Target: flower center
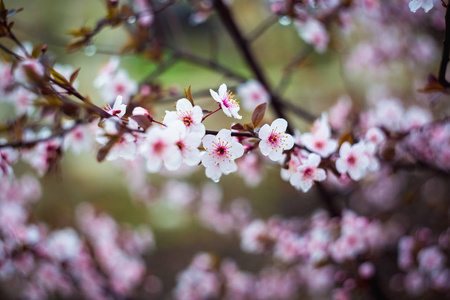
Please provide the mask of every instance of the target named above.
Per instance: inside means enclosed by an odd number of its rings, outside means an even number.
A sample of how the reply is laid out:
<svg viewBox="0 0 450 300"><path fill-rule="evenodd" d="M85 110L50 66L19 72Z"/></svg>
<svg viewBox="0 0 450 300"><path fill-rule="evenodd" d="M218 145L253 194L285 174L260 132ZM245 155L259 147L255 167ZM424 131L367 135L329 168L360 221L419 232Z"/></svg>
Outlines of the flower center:
<svg viewBox="0 0 450 300"><path fill-rule="evenodd" d="M347 163L350 165L355 165L356 161L356 157L354 155L350 155L347 159Z"/></svg>
<svg viewBox="0 0 450 300"><path fill-rule="evenodd" d="M183 118L183 121L186 127L188 127L193 123L191 118L188 116L187 116Z"/></svg>
<svg viewBox="0 0 450 300"><path fill-rule="evenodd" d="M184 143L181 141L179 141L176 143L177 147L181 150L179 151L183 151L183 150L185 147Z"/></svg>
<svg viewBox="0 0 450 300"><path fill-rule="evenodd" d="M274 146L278 145L280 138L277 133L276 133L272 131L272 133L270 135L268 139L269 143L273 145Z"/></svg>
<svg viewBox="0 0 450 300"><path fill-rule="evenodd" d="M309 167L305 169L303 173L304 177L308 179L310 179L312 177L313 173L313 169Z"/></svg>
<svg viewBox="0 0 450 300"><path fill-rule="evenodd" d="M160 141L157 142L153 144L153 149L156 154L161 154L159 153L163 152L164 147L164 143Z"/></svg>
<svg viewBox="0 0 450 300"><path fill-rule="evenodd" d="M318 149L322 149L324 146L324 142L322 141L316 141L315 143L315 147Z"/></svg>
<svg viewBox="0 0 450 300"><path fill-rule="evenodd" d="M233 95L231 91L228 91L223 100L223 105L227 108L239 107L239 103L235 100L235 96Z"/></svg>

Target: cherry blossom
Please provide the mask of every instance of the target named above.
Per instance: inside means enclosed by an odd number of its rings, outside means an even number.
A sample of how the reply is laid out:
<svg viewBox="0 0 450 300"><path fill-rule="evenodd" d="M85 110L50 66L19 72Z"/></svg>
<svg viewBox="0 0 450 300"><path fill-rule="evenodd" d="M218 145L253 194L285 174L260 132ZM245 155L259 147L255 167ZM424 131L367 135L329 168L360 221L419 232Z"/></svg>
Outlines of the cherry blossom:
<svg viewBox="0 0 450 300"><path fill-rule="evenodd" d="M257 106L264 103L268 103L270 100L270 96L264 88L259 81L254 80L250 80L238 86L237 91L238 94L242 100L243 108L249 111L253 111Z"/></svg>
<svg viewBox="0 0 450 300"><path fill-rule="evenodd" d="M316 153L325 158L335 152L338 146L337 141L331 138L331 129L328 123L328 118L326 114L323 114L321 118L314 123L313 128L311 133L308 132L301 135L301 139L302 143L307 149Z"/></svg>
<svg viewBox="0 0 450 300"><path fill-rule="evenodd" d="M106 104L104 109L110 114L110 115L119 117L119 118L123 117L126 112L126 104L122 104L123 98L121 95L117 96L113 106L111 109L111 106L108 104Z"/></svg>
<svg viewBox="0 0 450 300"><path fill-rule="evenodd" d="M142 143L139 150L141 154L147 161L147 170L152 173L158 172L163 164L169 170L175 170L180 167L183 158L176 143L178 142L179 138L176 129L172 129L170 126L166 128L158 125L155 125L150 127L146 134L146 138Z"/></svg>
<svg viewBox="0 0 450 300"><path fill-rule="evenodd" d="M206 169L206 176L216 182L218 182L222 174L228 174L237 171L237 166L234 160L240 157L244 154L244 147L232 138L230 130L222 129L216 136L207 134L202 140L206 153L203 155L202 162Z"/></svg>
<svg viewBox="0 0 450 300"><path fill-rule="evenodd" d="M336 160L336 167L339 173L343 174L348 173L352 179L357 181L361 179L365 174L369 165L369 160L365 154L365 148L363 144L356 144L352 146L349 142L344 142L341 146L339 153L340 157Z"/></svg>
<svg viewBox="0 0 450 300"><path fill-rule="evenodd" d="M178 148L182 156L184 163L190 166L195 166L200 162L201 158L201 154L198 148L200 145L204 136L204 126L202 131L197 129L196 131L189 131L188 127L186 127L186 123L177 119L167 124L174 132L178 139L175 144ZM204 124L197 124L200 125Z"/></svg>
<svg viewBox="0 0 450 300"><path fill-rule="evenodd" d="M175 120L179 120L183 122L188 131L197 133L203 136L205 133L205 126L201 123L203 114L201 107L196 105L192 106L191 102L185 98L183 98L177 101L176 106L177 112L171 111L166 111L166 114L164 118L164 123L166 125Z"/></svg>
<svg viewBox="0 0 450 300"><path fill-rule="evenodd" d="M219 103L220 106L224 113L229 117L233 117L237 119L241 119L243 117L238 114L240 108L239 104L236 100L234 96L231 92L227 90L227 86L223 83L219 88L218 93L210 89L210 93L214 100Z"/></svg>
<svg viewBox="0 0 450 300"><path fill-rule="evenodd" d="M329 37L328 33L322 23L313 18L309 18L305 23L297 23L298 30L301 37L306 43L314 45L316 52L322 53L326 51L329 41Z"/></svg>
<svg viewBox="0 0 450 300"><path fill-rule="evenodd" d="M290 134L286 134L285 132L287 128L287 121L281 118L280 118L273 121L271 125L266 124L260 129L259 134L260 141L259 146L262 154L269 157L271 160L276 161L280 160L285 150L290 150L294 145L294 139Z"/></svg>
<svg viewBox="0 0 450 300"><path fill-rule="evenodd" d="M73 259L80 253L81 249L81 243L79 239L78 235L74 230L70 228L66 228L61 230L55 231L48 237L47 242L47 250L51 255L60 260L69 260Z"/></svg>
<svg viewBox="0 0 450 300"><path fill-rule="evenodd" d="M409 4L410 11L415 13L419 8L423 8L424 11L427 12L432 8L433 8L433 1L435 0L411 0L411 2Z"/></svg>
<svg viewBox="0 0 450 300"><path fill-rule="evenodd" d="M310 153L307 160L303 162L300 166L298 166L297 170L290 178L290 183L295 187L302 190L305 193L310 190L315 181L322 181L326 179L326 174L325 170L318 168L319 164L320 164L321 160L320 156L314 153Z"/></svg>

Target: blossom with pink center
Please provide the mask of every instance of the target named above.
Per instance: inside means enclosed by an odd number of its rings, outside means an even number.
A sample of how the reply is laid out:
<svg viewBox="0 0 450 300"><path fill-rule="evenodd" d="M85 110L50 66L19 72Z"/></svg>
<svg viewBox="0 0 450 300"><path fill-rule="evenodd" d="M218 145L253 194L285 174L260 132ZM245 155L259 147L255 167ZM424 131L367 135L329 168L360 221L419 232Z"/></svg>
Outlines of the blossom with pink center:
<svg viewBox="0 0 450 300"><path fill-rule="evenodd" d="M36 99L36 94L33 93L22 87L18 87L20 88L17 88L12 92L8 98L10 98L15 107L17 113L22 114L31 114L35 108L32 104L33 100Z"/></svg>
<svg viewBox="0 0 450 300"><path fill-rule="evenodd" d="M15 81L23 85L28 88L35 86L40 80L42 80L45 74L45 69L43 65L35 59L26 59L19 62L14 72L14 77Z"/></svg>
<svg viewBox="0 0 450 300"><path fill-rule="evenodd" d="M260 129L259 134L260 141L259 146L262 154L269 157L271 160L276 161L280 160L285 150L289 150L293 147L294 143L294 139L290 134L286 134L285 132L287 128L287 121L281 118L279 118L272 122L270 126L266 124Z"/></svg>
<svg viewBox="0 0 450 300"><path fill-rule="evenodd" d="M371 172L375 172L379 170L380 169L380 165L377 157L376 156L377 149L376 145L372 143L367 143L362 141L357 144L361 144L364 148L364 152L368 160L368 162L367 171Z"/></svg>
<svg viewBox="0 0 450 300"><path fill-rule="evenodd" d="M234 160L240 157L244 154L244 146L231 137L231 130L221 129L217 135L218 136L210 135L206 135L203 139L203 146L207 152L203 155L202 162L206 169L206 176L216 182L218 182L222 174L228 174L237 171L237 166Z"/></svg>
<svg viewBox="0 0 450 300"><path fill-rule="evenodd" d="M100 88L107 84L107 83L113 76L117 71L120 63L120 58L117 56L111 56L111 57L107 63L101 68L98 75L94 80L93 84L95 88Z"/></svg>
<svg viewBox="0 0 450 300"><path fill-rule="evenodd" d="M369 160L365 153L365 149L364 145L359 143L352 146L348 142L344 142L341 146L339 152L340 158L337 159L336 164L337 171L342 174L348 173L350 177L354 180L359 180L366 174L369 164Z"/></svg>
<svg viewBox="0 0 450 300"><path fill-rule="evenodd" d="M309 18L306 22L297 24L298 30L300 36L306 43L314 45L316 52L322 53L326 51L329 41L329 36L323 24L319 21L313 18Z"/></svg>
<svg viewBox="0 0 450 300"><path fill-rule="evenodd" d="M258 219L253 221L244 228L242 229L241 234L241 249L246 252L258 254L263 252L266 248L265 241L269 241L268 236L267 238L268 232L268 227L264 221Z"/></svg>
<svg viewBox="0 0 450 300"><path fill-rule="evenodd" d="M310 153L306 161L298 167L296 173L293 174L290 179L291 184L298 189L300 189L305 193L310 190L313 185L315 181L324 181L326 178L326 173L324 169L318 168L319 164L320 164L321 160L320 156L314 153Z"/></svg>
<svg viewBox="0 0 450 300"><path fill-rule="evenodd" d="M227 86L223 83L219 88L218 93L210 89L210 93L214 100L219 103L220 106L224 113L229 117L233 117L237 119L241 119L243 117L238 114L238 113L240 109L240 105L239 104L236 100L234 96L231 92L227 90Z"/></svg>
<svg viewBox="0 0 450 300"><path fill-rule="evenodd" d="M82 245L78 235L72 228L68 228L56 231L49 235L47 241L47 250L51 256L59 260L68 260L73 259L80 253Z"/></svg>
<svg viewBox="0 0 450 300"><path fill-rule="evenodd" d="M299 152L295 151L291 154L291 158L288 163L287 169L283 168L281 168L280 174L282 179L286 181L289 181L292 175L296 173L299 166L303 164L304 161L306 161L309 155L309 152L305 150L300 150Z"/></svg>
<svg viewBox="0 0 450 300"><path fill-rule="evenodd" d="M116 116L120 118L126 113L126 105L122 103L123 99L123 97L119 95L120 96L117 96L113 106L111 109L111 106L108 104L106 104L104 110L108 113L113 116Z"/></svg>
<svg viewBox="0 0 450 300"><path fill-rule="evenodd" d="M385 127L390 130L396 131L400 130L402 121L404 116L404 110L402 104L400 100L395 98L389 98L385 99L382 99L376 102L375 113L377 125Z"/></svg>
<svg viewBox="0 0 450 300"><path fill-rule="evenodd" d="M445 257L443 253L439 249L437 246L433 246L420 250L417 256L419 264L419 269L424 272L428 273L432 273L438 271L444 267L445 263Z"/></svg>
<svg viewBox="0 0 450 300"><path fill-rule="evenodd" d="M198 148L200 145L204 136L204 126L203 128L203 132L199 131L189 131L183 122L177 119L167 124L174 132L177 137L176 144L182 156L184 163L190 166L198 165L201 159L201 153Z"/></svg>
<svg viewBox="0 0 450 300"><path fill-rule="evenodd" d="M253 111L257 106L264 103L268 103L270 100L270 96L264 88L259 81L254 80L250 80L238 86L237 91L238 95L243 99L243 108L249 111Z"/></svg>
<svg viewBox="0 0 450 300"><path fill-rule="evenodd" d="M402 119L401 128L405 131L416 128L419 128L426 124L430 123L432 121L432 117L431 113L427 110L417 106L412 106L407 110Z"/></svg>
<svg viewBox="0 0 450 300"><path fill-rule="evenodd" d="M348 116L349 115L352 108L352 104L351 99L347 96L342 96L335 105L331 108L329 113L330 123L331 127L337 130L341 130L347 122Z"/></svg>
<svg viewBox="0 0 450 300"><path fill-rule="evenodd" d="M65 150L71 149L75 154L79 154L91 148L92 142L92 137L88 126L78 125L69 132L65 137L63 143ZM74 121L71 120L63 123L63 128L70 128L74 125Z"/></svg>
<svg viewBox="0 0 450 300"><path fill-rule="evenodd" d="M177 112L171 111L166 111L166 114L164 118L164 123L166 125L175 120L180 120L185 126L188 131L191 132L197 133L203 136L205 133L205 126L201 123L202 121L203 113L201 107L196 105L192 106L191 102L185 98L183 98L177 101L176 106Z"/></svg>
<svg viewBox="0 0 450 300"><path fill-rule="evenodd" d="M433 8L433 1L435 0L412 0L409 4L410 11L415 13L419 8L423 8L424 11L427 12L431 9Z"/></svg>
<svg viewBox="0 0 450 300"><path fill-rule="evenodd" d="M385 140L386 136L382 130L377 127L372 127L366 132L365 137L365 141L368 142L375 144L376 146L380 146L381 143Z"/></svg>
<svg viewBox="0 0 450 300"><path fill-rule="evenodd" d="M146 138L142 143L140 147L140 152L142 156L147 159L147 170L152 173L158 172L163 164L170 171L178 169L182 163L183 157L176 144L179 139L179 135L177 135L177 131L168 126L169 127L160 127L159 125L155 125L150 127L150 128L146 134Z"/></svg>
<svg viewBox="0 0 450 300"><path fill-rule="evenodd" d="M138 86L136 82L132 79L131 79L126 71L122 69L120 69L109 78L100 89L100 93L105 101L110 101L118 96L122 96L125 103L127 103L132 95L136 94L138 90Z"/></svg>
<svg viewBox="0 0 450 300"><path fill-rule="evenodd" d="M309 150L318 154L322 157L327 157L336 151L338 145L337 141L331 138L331 129L328 123L328 118L326 114L323 114L322 117L313 124L313 128L311 133L302 133L301 138L302 144Z"/></svg>

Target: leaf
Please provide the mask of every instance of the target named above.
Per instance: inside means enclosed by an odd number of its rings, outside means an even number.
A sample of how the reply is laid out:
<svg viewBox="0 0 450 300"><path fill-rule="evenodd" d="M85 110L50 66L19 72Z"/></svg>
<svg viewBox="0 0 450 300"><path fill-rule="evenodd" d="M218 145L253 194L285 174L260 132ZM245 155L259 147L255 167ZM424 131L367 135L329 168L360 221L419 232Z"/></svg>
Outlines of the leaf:
<svg viewBox="0 0 450 300"><path fill-rule="evenodd" d="M93 31L88 27L84 26L79 29L72 29L68 31L68 34L73 36L76 37L82 37L91 33Z"/></svg>
<svg viewBox="0 0 450 300"><path fill-rule="evenodd" d="M42 44L38 44L33 47L32 54L31 53L32 58L36 59L40 57L43 52L45 52L46 48L46 45L41 43Z"/></svg>
<svg viewBox="0 0 450 300"><path fill-rule="evenodd" d="M71 42L66 46L66 50L68 53L72 53L77 51L86 46L87 45L87 41L83 39L79 40L75 40Z"/></svg>
<svg viewBox="0 0 450 300"><path fill-rule="evenodd" d="M192 106L194 106L194 102L193 97L191 91L191 84L187 90L185 89L184 89L186 97L186 99L187 99L191 102Z"/></svg>
<svg viewBox="0 0 450 300"><path fill-rule="evenodd" d="M236 130L244 130L244 126L242 124L238 123L234 124L231 128L231 129Z"/></svg>
<svg viewBox="0 0 450 300"><path fill-rule="evenodd" d="M71 75L69 80L71 85L72 84L73 84L78 76L81 69L82 68L78 68L78 69L74 71Z"/></svg>
<svg viewBox="0 0 450 300"><path fill-rule="evenodd" d="M106 157L109 152L112 148L118 139L114 137L112 137L108 142L108 143L100 148L97 154L97 160L98 162L102 162Z"/></svg>
<svg viewBox="0 0 450 300"><path fill-rule="evenodd" d="M423 89L419 89L416 91L420 92L425 93L430 93L435 92L444 91L444 86L441 85L438 80L434 75L430 74L428 77L428 81L424 88Z"/></svg>
<svg viewBox="0 0 450 300"><path fill-rule="evenodd" d="M243 125L244 129L244 130L252 132L254 129L254 127L252 123L248 123Z"/></svg>
<svg viewBox="0 0 450 300"><path fill-rule="evenodd" d="M258 127L259 125L262 121L264 117L266 111L267 105L267 103L263 103L263 104L258 105L255 109L252 115L252 123L254 128Z"/></svg>
<svg viewBox="0 0 450 300"><path fill-rule="evenodd" d="M353 144L354 142L353 136L352 132L348 132L340 136L338 142L339 146L343 144L345 142L349 142L347 143Z"/></svg>
<svg viewBox="0 0 450 300"><path fill-rule="evenodd" d="M64 76L53 69L52 68L50 72L55 81L61 84L71 85L70 84L70 83Z"/></svg>
<svg viewBox="0 0 450 300"><path fill-rule="evenodd" d="M151 126L152 124L151 120L148 117L148 116L141 115L131 116L130 118L136 121L144 130Z"/></svg>

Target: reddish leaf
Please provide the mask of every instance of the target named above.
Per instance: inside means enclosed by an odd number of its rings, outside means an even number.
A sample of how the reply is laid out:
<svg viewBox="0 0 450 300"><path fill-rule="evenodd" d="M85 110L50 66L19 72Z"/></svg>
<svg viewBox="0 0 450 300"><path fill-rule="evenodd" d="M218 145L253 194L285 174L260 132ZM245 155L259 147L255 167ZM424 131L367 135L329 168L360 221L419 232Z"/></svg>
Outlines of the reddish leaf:
<svg viewBox="0 0 450 300"><path fill-rule="evenodd" d="M242 124L238 123L234 124L231 128L231 129L238 130L244 130L244 126Z"/></svg>
<svg viewBox="0 0 450 300"><path fill-rule="evenodd" d="M78 69L74 71L71 75L69 80L71 85L72 84L73 84L78 76L81 68L78 68Z"/></svg>
<svg viewBox="0 0 450 300"><path fill-rule="evenodd" d="M190 88L186 89L188 90L184 89L186 97L186 99L187 99L191 102L192 106L194 106L194 102L193 97L191 91L191 86L188 87Z"/></svg>
<svg viewBox="0 0 450 300"><path fill-rule="evenodd" d="M254 128L258 127L258 126L262 121L264 117L267 106L267 103L263 103L263 104L258 105L255 109L252 115L252 123Z"/></svg>

